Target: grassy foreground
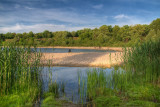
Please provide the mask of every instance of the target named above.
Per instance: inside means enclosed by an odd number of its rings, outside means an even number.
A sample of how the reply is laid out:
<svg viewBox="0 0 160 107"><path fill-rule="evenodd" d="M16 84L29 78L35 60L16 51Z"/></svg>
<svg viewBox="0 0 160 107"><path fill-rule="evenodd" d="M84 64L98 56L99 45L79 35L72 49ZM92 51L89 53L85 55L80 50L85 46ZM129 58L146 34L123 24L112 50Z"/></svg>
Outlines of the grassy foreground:
<svg viewBox="0 0 160 107"><path fill-rule="evenodd" d="M109 75L107 75L105 71L96 71L88 72L87 75L87 80L84 79L81 84L81 87L86 87L83 85L86 85L87 89L86 93L84 97L88 99L88 103L87 106L99 107L110 106L149 106L151 107L160 106L160 41L158 40L156 41L149 41L144 43L139 46L138 45L129 49L124 51L124 57L123 55L124 65L120 67L118 67ZM84 92L84 88L81 88L81 92ZM79 77L82 78L84 77Z"/></svg>
<svg viewBox="0 0 160 107"><path fill-rule="evenodd" d="M0 103L1 107L6 107L10 106L14 107L23 106L32 106L37 102L40 97L41 87L41 82L39 74L38 75L39 70L38 68L40 55L36 53L35 54L31 56L30 51L28 48L17 48L13 46L8 46L10 47L6 47L0 48ZM28 62L32 60L32 64Z"/></svg>
<svg viewBox="0 0 160 107"><path fill-rule="evenodd" d="M119 67L114 67L118 69L115 69L109 76L104 70L98 71L95 70L87 72L87 79L83 78L83 75L79 75L79 84L76 84L80 87L79 91L81 98L81 105L91 107L117 106L148 106L153 107L160 106L160 53L160 40L155 41L149 41L139 45L133 47L124 51L124 55L125 54L123 58L124 62L123 66ZM35 54L31 56L30 51L26 49L19 48L13 47L5 47L0 49L0 104L2 107L13 106L17 107L18 106L33 106L37 102L40 97L41 91L41 79L39 73L38 73L40 69L38 68L39 62L39 54ZM58 84L52 81L49 87L49 91L42 95L43 99L41 106L62 106L66 102L62 101L57 102L56 99L58 96ZM32 64L28 62L32 59ZM87 103L83 102L86 98ZM64 91L63 84L62 87L62 91Z"/></svg>
<svg viewBox="0 0 160 107"><path fill-rule="evenodd" d="M101 71L95 69L87 72L87 78L83 77L83 75L79 74L79 80L78 78L79 84L79 89L80 99L81 105L89 107L121 106L130 106L155 107L160 106L160 53L160 40L156 40L158 41L149 41L144 43L140 45L135 46L129 49L124 50L124 55L123 57L124 63L122 66L118 67L113 67L116 69L110 73L110 75L107 74L106 71L101 70ZM57 86L55 84L51 86L54 91L49 91L44 100L44 104L49 104L50 106L54 105L58 106L62 106L62 102L57 104L54 99L56 95L55 91ZM85 101L86 99L86 102L82 102Z"/></svg>

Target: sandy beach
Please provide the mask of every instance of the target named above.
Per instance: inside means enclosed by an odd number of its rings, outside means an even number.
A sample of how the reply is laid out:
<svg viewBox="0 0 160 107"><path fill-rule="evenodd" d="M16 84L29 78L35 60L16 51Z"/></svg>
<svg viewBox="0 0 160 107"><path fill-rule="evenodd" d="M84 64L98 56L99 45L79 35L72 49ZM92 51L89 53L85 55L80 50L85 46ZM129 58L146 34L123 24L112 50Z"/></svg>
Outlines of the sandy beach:
<svg viewBox="0 0 160 107"><path fill-rule="evenodd" d="M63 66L80 67L111 67L115 65L119 65L123 63L122 57L123 55L123 48L121 47L65 47L58 46L54 47L36 47L39 48L61 48L78 49L90 49L107 50L113 50L117 52L110 52L112 53L106 52L88 52L72 53L41 53L41 55L42 55L40 64L43 66ZM129 49L129 48L130 47L126 48Z"/></svg>
<svg viewBox="0 0 160 107"><path fill-rule="evenodd" d="M80 53L40 53L42 54L41 63L42 65L46 66L50 65L51 66L73 66L73 67L77 66L81 67L79 66L88 67L110 67L114 65L118 65L122 63L122 59L121 58L122 56L122 52L115 52L111 53L101 52L82 52Z"/></svg>

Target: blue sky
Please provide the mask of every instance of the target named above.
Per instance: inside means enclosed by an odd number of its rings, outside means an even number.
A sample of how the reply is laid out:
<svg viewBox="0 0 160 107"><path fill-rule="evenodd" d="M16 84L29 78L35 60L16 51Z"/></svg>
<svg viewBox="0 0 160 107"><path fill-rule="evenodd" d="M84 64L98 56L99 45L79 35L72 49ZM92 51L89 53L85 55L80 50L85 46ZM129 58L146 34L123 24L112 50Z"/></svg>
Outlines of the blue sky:
<svg viewBox="0 0 160 107"><path fill-rule="evenodd" d="M0 0L0 33L13 32L19 33L32 31L35 33L39 32L43 32L44 30L55 31L63 31L65 30L70 31L74 31L85 28L92 28L99 27L102 25L117 25L121 26L126 25L145 24L149 24L155 19L160 17L160 0Z"/></svg>

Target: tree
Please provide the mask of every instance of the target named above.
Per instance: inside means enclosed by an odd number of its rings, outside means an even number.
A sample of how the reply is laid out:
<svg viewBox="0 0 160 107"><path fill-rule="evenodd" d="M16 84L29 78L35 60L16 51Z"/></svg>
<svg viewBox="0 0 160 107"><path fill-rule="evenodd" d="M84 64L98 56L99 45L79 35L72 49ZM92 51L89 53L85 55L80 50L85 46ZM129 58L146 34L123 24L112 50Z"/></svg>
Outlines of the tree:
<svg viewBox="0 0 160 107"><path fill-rule="evenodd" d="M154 29L153 29L151 30L150 31L148 35L147 35L145 39L146 41L153 40L153 42L156 38L156 33Z"/></svg>
<svg viewBox="0 0 160 107"><path fill-rule="evenodd" d="M143 25L137 24L137 25L130 27L130 35L132 36L137 35L142 36L145 31L145 27Z"/></svg>
<svg viewBox="0 0 160 107"><path fill-rule="evenodd" d="M86 29L82 30L81 34L79 36L81 40L86 40L84 39L92 40L92 30L90 29Z"/></svg>
<svg viewBox="0 0 160 107"><path fill-rule="evenodd" d="M157 37L160 38L160 30L157 30Z"/></svg>
<svg viewBox="0 0 160 107"><path fill-rule="evenodd" d="M103 33L105 35L109 35L110 34L109 29L107 25L102 25L99 29L100 33Z"/></svg>
<svg viewBox="0 0 160 107"><path fill-rule="evenodd" d="M0 36L0 43L1 45L4 40L5 42L5 38L4 34L1 33Z"/></svg>
<svg viewBox="0 0 160 107"><path fill-rule="evenodd" d="M72 37L77 37L78 36L76 32L74 31L71 32Z"/></svg>
<svg viewBox="0 0 160 107"><path fill-rule="evenodd" d="M120 34L119 39L120 40L124 41L122 42L127 42L132 39L131 38L131 37L129 33L129 26L125 25L126 26L121 27L119 31L119 36Z"/></svg>
<svg viewBox="0 0 160 107"><path fill-rule="evenodd" d="M102 33L100 33L97 38L98 47L99 46L101 46L105 43L109 41L110 37L106 35L105 35Z"/></svg>
<svg viewBox="0 0 160 107"><path fill-rule="evenodd" d="M15 37L15 40L16 38L19 42L20 38L24 37L23 36L21 33L17 33Z"/></svg>
<svg viewBox="0 0 160 107"><path fill-rule="evenodd" d="M32 36L30 39L29 37L28 44L30 46L34 46L34 38Z"/></svg>
<svg viewBox="0 0 160 107"><path fill-rule="evenodd" d="M13 33L9 32L5 34L5 38L8 39L13 39L15 35Z"/></svg>
<svg viewBox="0 0 160 107"><path fill-rule="evenodd" d="M113 28L112 33L113 38L117 40L121 40L120 35L119 37L119 33L120 27L117 25L116 24Z"/></svg>
<svg viewBox="0 0 160 107"><path fill-rule="evenodd" d="M43 34L41 33L36 33L35 36L36 40L37 39L43 38Z"/></svg>
<svg viewBox="0 0 160 107"><path fill-rule="evenodd" d="M150 25L150 28L155 30L156 34L159 29L160 31L160 18L157 18L155 21L154 19Z"/></svg>
<svg viewBox="0 0 160 107"><path fill-rule="evenodd" d="M113 29L111 25L109 25L108 28L109 32L112 32Z"/></svg>
<svg viewBox="0 0 160 107"><path fill-rule="evenodd" d="M28 36L26 32L25 32L22 34L24 39L25 39L29 38L26 36Z"/></svg>
<svg viewBox="0 0 160 107"><path fill-rule="evenodd" d="M149 25L145 25L147 24L143 25L143 26L145 29L142 35L143 36L147 36L150 30Z"/></svg>
<svg viewBox="0 0 160 107"><path fill-rule="evenodd" d="M46 29L43 33L43 37L46 38L52 38L53 37L51 32L50 32L47 30Z"/></svg>
<svg viewBox="0 0 160 107"><path fill-rule="evenodd" d="M28 37L34 37L34 34L31 30L28 34Z"/></svg>

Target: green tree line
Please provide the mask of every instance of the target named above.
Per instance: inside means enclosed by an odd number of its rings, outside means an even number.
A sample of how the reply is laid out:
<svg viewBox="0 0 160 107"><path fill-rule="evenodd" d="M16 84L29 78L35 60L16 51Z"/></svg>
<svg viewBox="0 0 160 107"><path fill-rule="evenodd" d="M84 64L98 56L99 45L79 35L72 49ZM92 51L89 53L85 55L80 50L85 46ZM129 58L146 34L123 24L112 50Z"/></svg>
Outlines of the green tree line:
<svg viewBox="0 0 160 107"><path fill-rule="evenodd" d="M137 43L140 44L145 41L147 40L151 40L151 39L155 40L158 38L160 38L160 18L157 18L157 19L151 22L151 24L147 25L146 24L144 25L139 24L135 25L130 25L132 26L125 25L121 27L117 25L113 26L109 25L102 25L101 27L93 29L86 28L82 30L74 31L71 32L67 31L63 31L51 32L47 30L43 31L45 32L37 33L33 33L31 30L29 33L23 32L25 33L13 33L9 32L5 34L1 33L0 36L0 45L4 45L13 44L20 45L39 46L132 46Z"/></svg>

